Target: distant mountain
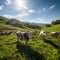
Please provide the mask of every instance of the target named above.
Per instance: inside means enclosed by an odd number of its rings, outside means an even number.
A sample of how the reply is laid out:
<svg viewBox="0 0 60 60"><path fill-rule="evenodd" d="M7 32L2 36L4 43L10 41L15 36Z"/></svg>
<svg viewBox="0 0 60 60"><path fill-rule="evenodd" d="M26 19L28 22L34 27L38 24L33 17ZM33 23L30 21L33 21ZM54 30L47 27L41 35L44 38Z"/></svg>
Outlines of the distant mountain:
<svg viewBox="0 0 60 60"><path fill-rule="evenodd" d="M0 17L0 23L8 25L12 25L17 27L26 28L26 27L31 28L35 28L33 29L37 28L40 28L44 26L44 24L36 23L23 22L16 19L11 19L1 16Z"/></svg>
<svg viewBox="0 0 60 60"><path fill-rule="evenodd" d="M36 24L41 27L45 27L46 24L40 23L34 23L32 24Z"/></svg>

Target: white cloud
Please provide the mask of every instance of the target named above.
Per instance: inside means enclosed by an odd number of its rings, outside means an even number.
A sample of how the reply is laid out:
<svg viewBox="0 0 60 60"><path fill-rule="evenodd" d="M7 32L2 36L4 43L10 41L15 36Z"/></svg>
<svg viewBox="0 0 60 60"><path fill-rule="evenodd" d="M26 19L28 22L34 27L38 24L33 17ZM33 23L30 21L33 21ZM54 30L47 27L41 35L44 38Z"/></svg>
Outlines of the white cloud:
<svg viewBox="0 0 60 60"><path fill-rule="evenodd" d="M44 11L47 9L45 8L41 9Z"/></svg>
<svg viewBox="0 0 60 60"><path fill-rule="evenodd" d="M48 12L49 10L55 8L56 5L51 5L51 6L47 8L42 8L41 10L41 8L36 11L39 13Z"/></svg>
<svg viewBox="0 0 60 60"><path fill-rule="evenodd" d="M32 13L36 11L34 10L28 10L28 12Z"/></svg>
<svg viewBox="0 0 60 60"><path fill-rule="evenodd" d="M38 22L41 23L45 21L41 18L34 18L36 19L32 19L32 21L38 23Z"/></svg>
<svg viewBox="0 0 60 60"><path fill-rule="evenodd" d="M23 12L17 15L16 17L25 17L29 15L29 13L24 11Z"/></svg>
<svg viewBox="0 0 60 60"><path fill-rule="evenodd" d="M10 5L12 3L11 0L6 0L5 3L6 5Z"/></svg>
<svg viewBox="0 0 60 60"><path fill-rule="evenodd" d="M11 15L5 14L2 16L9 18L22 18L27 17L32 13L36 11L34 10L25 10L27 11L22 11L22 12L16 15Z"/></svg>
<svg viewBox="0 0 60 60"><path fill-rule="evenodd" d="M12 15L4 14L3 16L7 18L14 18L14 16Z"/></svg>
<svg viewBox="0 0 60 60"><path fill-rule="evenodd" d="M49 9L53 9L56 5L53 5L49 7L51 8Z"/></svg>
<svg viewBox="0 0 60 60"><path fill-rule="evenodd" d="M0 10L3 10L3 7L5 6L1 5L0 8Z"/></svg>
<svg viewBox="0 0 60 60"><path fill-rule="evenodd" d="M46 12L49 10L46 8L41 8L37 10L37 13L41 13Z"/></svg>
<svg viewBox="0 0 60 60"><path fill-rule="evenodd" d="M44 19L45 18L41 18L37 17L39 18L35 18L30 21L30 22L41 23L48 23L50 22Z"/></svg>
<svg viewBox="0 0 60 60"><path fill-rule="evenodd" d="M9 15L7 14L3 15L4 17L11 18L17 18L21 17L21 18L29 15L29 13L25 12L23 12L17 15Z"/></svg>
<svg viewBox="0 0 60 60"><path fill-rule="evenodd" d="M24 12L23 10L23 12L17 15L11 15L5 14L2 16L9 18L22 18L28 16L30 14L28 12Z"/></svg>
<svg viewBox="0 0 60 60"><path fill-rule="evenodd" d="M30 14L35 12L35 10L28 10L24 11L21 11L23 12L16 16L22 17L26 17L30 15Z"/></svg>

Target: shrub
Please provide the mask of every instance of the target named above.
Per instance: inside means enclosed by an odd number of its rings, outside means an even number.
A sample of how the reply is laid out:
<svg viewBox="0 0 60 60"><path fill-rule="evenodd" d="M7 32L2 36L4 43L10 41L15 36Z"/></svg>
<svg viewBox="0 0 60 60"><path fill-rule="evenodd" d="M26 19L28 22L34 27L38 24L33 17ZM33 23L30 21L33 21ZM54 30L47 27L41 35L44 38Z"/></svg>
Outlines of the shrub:
<svg viewBox="0 0 60 60"><path fill-rule="evenodd" d="M51 24L47 24L44 26L48 27L51 27Z"/></svg>

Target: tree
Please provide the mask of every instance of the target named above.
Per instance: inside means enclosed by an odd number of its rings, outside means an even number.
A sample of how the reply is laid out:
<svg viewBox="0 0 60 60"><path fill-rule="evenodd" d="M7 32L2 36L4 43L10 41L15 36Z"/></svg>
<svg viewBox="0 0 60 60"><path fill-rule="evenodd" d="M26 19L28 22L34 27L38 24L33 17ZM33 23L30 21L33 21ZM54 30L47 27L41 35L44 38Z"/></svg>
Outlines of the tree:
<svg viewBox="0 0 60 60"><path fill-rule="evenodd" d="M50 24L57 25L55 24L60 24L60 20L55 20L57 21L52 21L52 23Z"/></svg>

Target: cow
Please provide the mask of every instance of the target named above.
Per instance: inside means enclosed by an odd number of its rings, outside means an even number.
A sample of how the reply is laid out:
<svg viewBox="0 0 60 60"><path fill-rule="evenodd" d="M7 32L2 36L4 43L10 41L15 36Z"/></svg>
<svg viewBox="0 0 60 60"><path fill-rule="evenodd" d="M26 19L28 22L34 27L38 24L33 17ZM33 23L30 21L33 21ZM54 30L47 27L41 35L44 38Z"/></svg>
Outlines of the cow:
<svg viewBox="0 0 60 60"><path fill-rule="evenodd" d="M45 38L49 32L47 31L40 31L40 35L42 39L46 39Z"/></svg>
<svg viewBox="0 0 60 60"><path fill-rule="evenodd" d="M60 32L51 32L51 36L54 37L58 38L58 37L60 33Z"/></svg>
<svg viewBox="0 0 60 60"><path fill-rule="evenodd" d="M0 35L9 35L13 32L11 31L4 31L6 32L1 32Z"/></svg>
<svg viewBox="0 0 60 60"><path fill-rule="evenodd" d="M6 35L6 32L1 32L0 35Z"/></svg>
<svg viewBox="0 0 60 60"><path fill-rule="evenodd" d="M32 37L32 32L22 32L18 31L17 33L16 31L17 40L18 42L20 38L20 40L25 40L26 43L26 45L30 38L31 40Z"/></svg>
<svg viewBox="0 0 60 60"><path fill-rule="evenodd" d="M6 35L10 35L12 32L13 31L8 31L7 30Z"/></svg>

